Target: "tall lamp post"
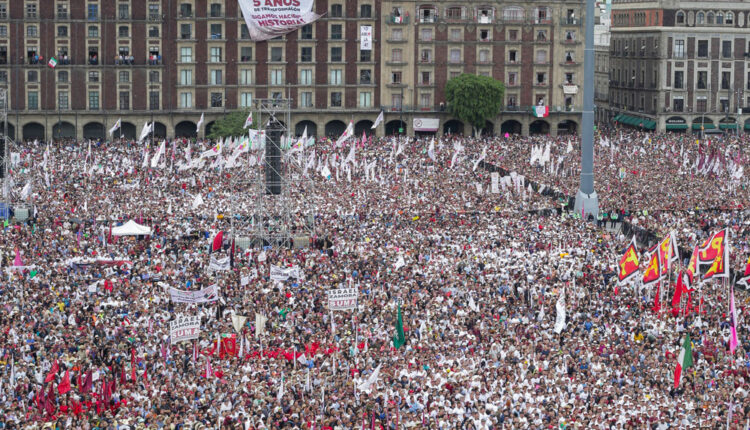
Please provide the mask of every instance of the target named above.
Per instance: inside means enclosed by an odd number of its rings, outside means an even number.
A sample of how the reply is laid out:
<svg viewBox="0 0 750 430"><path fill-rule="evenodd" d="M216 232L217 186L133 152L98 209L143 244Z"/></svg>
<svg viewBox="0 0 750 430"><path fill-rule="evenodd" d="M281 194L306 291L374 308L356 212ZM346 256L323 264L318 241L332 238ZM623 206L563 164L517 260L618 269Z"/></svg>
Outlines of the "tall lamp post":
<svg viewBox="0 0 750 430"><path fill-rule="evenodd" d="M585 27L584 72L584 99L582 115L581 174L581 185L576 195L574 209L576 213L583 213L586 217L590 214L595 218L599 212L598 197L594 189L593 159L594 141L593 131L594 123L594 17L595 4L594 0L586 0Z"/></svg>

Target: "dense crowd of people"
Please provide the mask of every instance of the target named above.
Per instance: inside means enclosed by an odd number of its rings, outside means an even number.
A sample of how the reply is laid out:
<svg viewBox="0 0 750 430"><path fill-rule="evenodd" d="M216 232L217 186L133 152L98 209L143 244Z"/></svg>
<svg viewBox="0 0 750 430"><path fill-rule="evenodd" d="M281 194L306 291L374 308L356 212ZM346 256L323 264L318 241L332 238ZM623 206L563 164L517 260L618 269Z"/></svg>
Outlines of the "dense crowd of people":
<svg viewBox="0 0 750 430"><path fill-rule="evenodd" d="M303 429L700 428L746 428L750 412L746 312L750 297L739 285L736 289L738 348L730 350L729 280L696 282L688 295L670 306L679 269L686 267L691 254L683 252L659 285L618 284L618 262L631 238L622 233L624 222L661 238L673 231L680 248L689 250L722 228L730 228L731 268L742 275L748 255L747 180L742 173L745 137L721 137L698 142L692 137L603 129L596 138L595 172L601 215L572 213L569 200L579 185L580 143L575 136L395 138L349 139L339 146L328 140L292 145L285 155L283 197L263 192L263 152L238 140L224 141L217 157L214 142L177 139L164 145L124 141L27 142L14 149L12 172L15 217L4 224L0 249L2 267L0 325L0 428L132 429L139 428ZM303 247L240 240L266 228L273 216L254 212L289 210L289 235L310 239ZM199 338L172 343L170 324L187 315L200 317ZM354 309L330 311L328 291L347 288L358 292ZM692 342L692 363L675 387L675 368L687 334ZM195 293L216 286L219 294L194 303L175 302L173 290ZM118 227L131 220L151 230L151 234L117 236Z"/></svg>

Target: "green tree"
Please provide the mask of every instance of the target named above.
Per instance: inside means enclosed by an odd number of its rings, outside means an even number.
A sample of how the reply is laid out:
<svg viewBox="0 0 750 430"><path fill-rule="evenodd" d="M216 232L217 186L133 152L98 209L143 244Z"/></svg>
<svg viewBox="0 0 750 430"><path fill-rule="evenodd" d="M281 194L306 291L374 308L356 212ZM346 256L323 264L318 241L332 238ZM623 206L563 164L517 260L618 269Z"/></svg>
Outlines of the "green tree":
<svg viewBox="0 0 750 430"><path fill-rule="evenodd" d="M470 74L463 74L449 80L446 86L446 96L449 110L454 116L463 121L471 124L475 135L479 136L488 119L496 117L501 110L505 88L503 83L489 77Z"/></svg>
<svg viewBox="0 0 750 430"><path fill-rule="evenodd" d="M238 110L238 111L234 111L215 121L211 129L211 133L207 135L208 138L213 139L242 136L246 134L247 130L243 128L250 110ZM258 127L256 118L254 118L254 124L250 127L257 130Z"/></svg>

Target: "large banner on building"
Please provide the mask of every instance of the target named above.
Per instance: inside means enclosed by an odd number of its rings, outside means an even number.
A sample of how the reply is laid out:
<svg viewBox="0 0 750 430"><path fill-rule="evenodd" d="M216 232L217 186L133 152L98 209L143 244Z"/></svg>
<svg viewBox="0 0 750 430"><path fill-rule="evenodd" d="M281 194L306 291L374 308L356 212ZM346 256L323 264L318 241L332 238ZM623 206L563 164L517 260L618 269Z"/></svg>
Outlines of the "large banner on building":
<svg viewBox="0 0 750 430"><path fill-rule="evenodd" d="M314 0L239 0L239 4L248 29L250 38L255 41L268 40L288 33L321 17L312 11Z"/></svg>
<svg viewBox="0 0 750 430"><path fill-rule="evenodd" d="M172 302L177 303L203 303L212 302L218 300L219 289L217 284L215 284L197 291L190 291L180 290L170 287L169 292Z"/></svg>
<svg viewBox="0 0 750 430"><path fill-rule="evenodd" d="M372 33L373 27L364 25L360 27L360 40L361 44L360 49L363 50L372 50Z"/></svg>
<svg viewBox="0 0 750 430"><path fill-rule="evenodd" d="M328 291L328 306L330 311L347 310L357 309L358 288L344 288L342 289L333 289Z"/></svg>
<svg viewBox="0 0 750 430"><path fill-rule="evenodd" d="M200 316L186 316L178 315L176 319L169 322L170 326L170 335L171 343L174 344L183 341L195 339L199 338L200 326Z"/></svg>

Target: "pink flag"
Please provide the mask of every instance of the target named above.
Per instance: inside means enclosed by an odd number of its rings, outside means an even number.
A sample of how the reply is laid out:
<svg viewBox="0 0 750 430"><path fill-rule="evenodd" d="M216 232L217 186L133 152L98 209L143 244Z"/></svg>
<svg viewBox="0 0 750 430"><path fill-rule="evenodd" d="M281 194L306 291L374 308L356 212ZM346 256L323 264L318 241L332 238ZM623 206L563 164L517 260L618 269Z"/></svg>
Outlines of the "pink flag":
<svg viewBox="0 0 750 430"><path fill-rule="evenodd" d="M738 341L736 327L736 312L734 296L733 285L730 288L730 295L731 293L730 302L730 326L731 334L729 342L730 349L730 353L733 354L736 349L738 345Z"/></svg>
<svg viewBox="0 0 750 430"><path fill-rule="evenodd" d="M23 262L21 258L20 252L18 248L15 248L15 253L14 266L23 266Z"/></svg>
<svg viewBox="0 0 750 430"><path fill-rule="evenodd" d="M198 357L198 353L197 342L194 342L193 347L194 345L193 352L193 362L196 363L197 363Z"/></svg>
<svg viewBox="0 0 750 430"><path fill-rule="evenodd" d="M213 373L212 368L210 361L210 359L207 355L206 372L206 378L209 379L210 379Z"/></svg>

